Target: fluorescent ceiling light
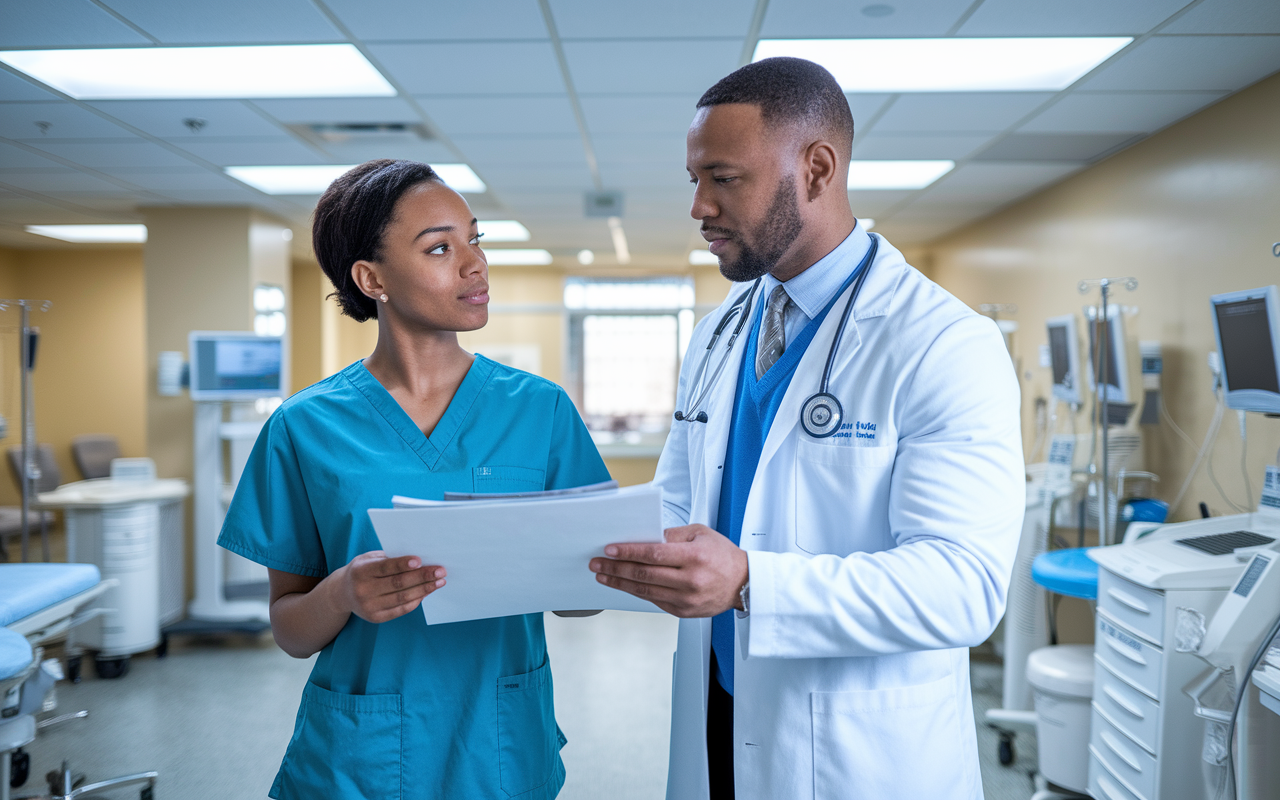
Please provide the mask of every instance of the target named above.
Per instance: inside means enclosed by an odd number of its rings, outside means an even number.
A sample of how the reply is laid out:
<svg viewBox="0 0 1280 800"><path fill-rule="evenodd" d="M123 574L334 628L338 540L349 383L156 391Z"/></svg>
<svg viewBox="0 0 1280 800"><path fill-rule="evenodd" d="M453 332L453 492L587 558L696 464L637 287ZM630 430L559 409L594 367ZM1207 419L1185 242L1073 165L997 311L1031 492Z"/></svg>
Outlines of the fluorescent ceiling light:
<svg viewBox="0 0 1280 800"><path fill-rule="evenodd" d="M608 218L607 222L610 229L611 237L615 252L615 257L618 263L622 265L630 264L631 258L626 237L619 217L614 216Z"/></svg>
<svg viewBox="0 0 1280 800"><path fill-rule="evenodd" d="M1131 42L1131 37L1044 37L1036 38L858 39L819 39L761 40L756 47L753 61L776 56L795 56L817 62L830 71L846 92L1053 91L1063 90Z"/></svg>
<svg viewBox="0 0 1280 800"><path fill-rule="evenodd" d="M224 168L228 175L259 190L271 195L317 195L323 193L333 181L356 165L275 165L271 166L233 166ZM485 185L467 164L440 164L432 166L446 184L456 191L466 193L483 193L486 189Z"/></svg>
<svg viewBox="0 0 1280 800"><path fill-rule="evenodd" d="M397 92L353 45L345 44L211 47L173 47L0 51L1 61L54 88L77 99L151 99L393 96Z"/></svg>
<svg viewBox="0 0 1280 800"><path fill-rule="evenodd" d="M449 187L460 193L483 193L487 190L487 186L472 169L469 165L462 163L455 164L432 164L431 166Z"/></svg>
<svg viewBox="0 0 1280 800"><path fill-rule="evenodd" d="M553 258L549 251L542 249L485 249L485 255L489 266L528 265L547 265L552 263Z"/></svg>
<svg viewBox="0 0 1280 800"><path fill-rule="evenodd" d="M718 257L713 254L708 250L704 249L697 249L690 252L688 259L690 265L719 265Z"/></svg>
<svg viewBox="0 0 1280 800"><path fill-rule="evenodd" d="M70 242L83 243L142 243L147 241L147 230L145 224L62 224L58 225L28 225L24 228L29 233Z"/></svg>
<svg viewBox="0 0 1280 800"><path fill-rule="evenodd" d="M496 242L529 241L532 236L527 228L518 221L510 220L478 220L478 231L483 235L485 243Z"/></svg>
<svg viewBox="0 0 1280 800"><path fill-rule="evenodd" d="M911 161L854 161L850 163L848 190L886 190L890 189L905 190L920 189L929 185L954 168L954 162L949 160Z"/></svg>

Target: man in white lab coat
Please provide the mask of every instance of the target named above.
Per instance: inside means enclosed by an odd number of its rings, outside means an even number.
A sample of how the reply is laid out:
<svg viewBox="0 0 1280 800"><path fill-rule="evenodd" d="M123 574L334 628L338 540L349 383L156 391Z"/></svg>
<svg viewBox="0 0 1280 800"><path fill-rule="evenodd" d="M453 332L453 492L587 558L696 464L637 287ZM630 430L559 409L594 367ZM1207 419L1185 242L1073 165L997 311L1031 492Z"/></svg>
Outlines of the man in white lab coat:
<svg viewBox="0 0 1280 800"><path fill-rule="evenodd" d="M982 796L968 674L967 648L985 641L1002 615L1024 506L1018 386L998 329L911 267L887 241L856 222L846 192L854 126L846 99L830 73L801 59L767 59L735 71L701 97L688 137L687 169L695 186L692 213L733 286L723 306L696 328L680 378L675 420L655 479L664 489L666 545L612 545L590 566L605 584L649 599L682 619L675 663L668 800L838 798L933 800ZM729 314L756 281L760 281L746 313ZM829 362L828 400L814 401ZM842 333L840 317L857 294ZM728 342L745 317L737 345Z"/></svg>

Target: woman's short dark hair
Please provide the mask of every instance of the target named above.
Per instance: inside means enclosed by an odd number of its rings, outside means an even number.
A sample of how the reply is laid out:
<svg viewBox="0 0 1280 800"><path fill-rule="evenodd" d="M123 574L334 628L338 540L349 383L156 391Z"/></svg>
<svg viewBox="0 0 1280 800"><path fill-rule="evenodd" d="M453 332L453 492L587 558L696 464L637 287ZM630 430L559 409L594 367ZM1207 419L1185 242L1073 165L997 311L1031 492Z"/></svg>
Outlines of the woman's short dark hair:
<svg viewBox="0 0 1280 800"><path fill-rule="evenodd" d="M403 160L380 159L366 162L353 168L335 180L322 195L315 210L313 225L313 249L321 267L335 288L334 294L343 313L360 322L377 317L377 302L363 293L352 278L351 267L359 260L378 261L381 257L383 235L394 214L396 203L409 189L426 182L443 182L428 164Z"/></svg>

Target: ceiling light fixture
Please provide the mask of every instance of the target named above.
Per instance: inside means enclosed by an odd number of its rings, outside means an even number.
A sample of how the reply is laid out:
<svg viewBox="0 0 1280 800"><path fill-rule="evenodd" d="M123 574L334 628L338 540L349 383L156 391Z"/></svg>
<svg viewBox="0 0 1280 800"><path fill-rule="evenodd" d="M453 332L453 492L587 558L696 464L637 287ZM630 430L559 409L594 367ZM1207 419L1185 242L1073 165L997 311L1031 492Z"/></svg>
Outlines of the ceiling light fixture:
<svg viewBox="0 0 1280 800"><path fill-rule="evenodd" d="M830 71L846 92L874 92L881 93L979 91L1058 91L1065 89L1134 40L1130 37L1042 37L1034 38L848 39L785 39L761 40L756 47L753 61L776 56L797 56L816 62Z"/></svg>
<svg viewBox="0 0 1280 800"><path fill-rule="evenodd" d="M24 228L28 233L69 242L82 243L144 243L147 239L147 230L145 224L57 224L53 225L26 225Z"/></svg>
<svg viewBox="0 0 1280 800"><path fill-rule="evenodd" d="M586 266L592 264L594 261L594 252L589 249L583 249L578 252L577 259L580 265Z"/></svg>
<svg viewBox="0 0 1280 800"><path fill-rule="evenodd" d="M719 261L718 257L706 249L695 249L689 253L688 261L690 265L698 266L713 265L718 265Z"/></svg>
<svg viewBox="0 0 1280 800"><path fill-rule="evenodd" d="M317 195L323 193L333 181L356 165L268 165L264 166L233 166L225 168L226 174L265 193L275 195ZM440 164L431 166L446 184L460 193L483 193L487 187L467 164Z"/></svg>
<svg viewBox="0 0 1280 800"><path fill-rule="evenodd" d="M630 263L631 259L625 233L622 227L620 218L615 216L607 219L617 262L622 265L626 265Z"/></svg>
<svg viewBox="0 0 1280 800"><path fill-rule="evenodd" d="M954 168L955 162L948 160L908 161L873 160L865 161L854 160L850 164L848 187L849 191L858 190L909 190L920 189L928 186Z"/></svg>
<svg viewBox="0 0 1280 800"><path fill-rule="evenodd" d="M531 235L527 228L519 222L514 220L478 220L478 229L485 243L496 242L507 242L530 241Z"/></svg>
<svg viewBox="0 0 1280 800"><path fill-rule="evenodd" d="M78 100L124 99L255 98L394 96L397 91L352 44L208 47L168 47L0 51L0 61Z"/></svg>
<svg viewBox="0 0 1280 800"><path fill-rule="evenodd" d="M544 249L485 249L485 255L489 266L509 266L548 265L552 263L553 258L550 252Z"/></svg>
<svg viewBox="0 0 1280 800"><path fill-rule="evenodd" d="M857 219L861 223L864 230L869 231L873 229L875 225L875 218L861 217Z"/></svg>

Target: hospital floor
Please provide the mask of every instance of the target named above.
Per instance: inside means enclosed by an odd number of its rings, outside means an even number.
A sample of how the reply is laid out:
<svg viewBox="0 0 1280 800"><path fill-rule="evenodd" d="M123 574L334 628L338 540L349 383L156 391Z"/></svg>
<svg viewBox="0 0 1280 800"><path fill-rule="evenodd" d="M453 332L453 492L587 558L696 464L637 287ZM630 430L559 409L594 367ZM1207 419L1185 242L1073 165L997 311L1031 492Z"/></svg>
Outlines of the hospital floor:
<svg viewBox="0 0 1280 800"><path fill-rule="evenodd" d="M117 680L98 680L86 662L82 684L58 684L58 714L87 709L91 715L44 731L30 747L33 777L18 793L43 789L43 775L67 758L92 780L138 771L159 770L157 797L184 800L265 798L291 733L296 709L311 662L288 658L265 633L262 637L175 637L165 660L146 653L133 658L129 674ZM609 612L586 619L546 618L556 689L557 717L570 742L562 752L569 774L560 800L660 800L664 794L668 739L671 657L675 644L675 620L666 616ZM996 759L997 738L981 724L977 730L987 800L1027 800L1033 792L1028 772L1035 762L1034 736L1019 736L1015 765L1001 768ZM972 662L975 713L1000 702L1001 667L978 649ZM111 796L136 797L131 791Z"/></svg>

